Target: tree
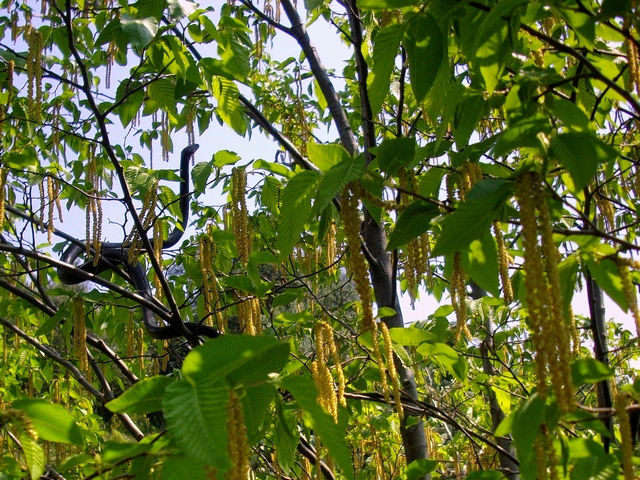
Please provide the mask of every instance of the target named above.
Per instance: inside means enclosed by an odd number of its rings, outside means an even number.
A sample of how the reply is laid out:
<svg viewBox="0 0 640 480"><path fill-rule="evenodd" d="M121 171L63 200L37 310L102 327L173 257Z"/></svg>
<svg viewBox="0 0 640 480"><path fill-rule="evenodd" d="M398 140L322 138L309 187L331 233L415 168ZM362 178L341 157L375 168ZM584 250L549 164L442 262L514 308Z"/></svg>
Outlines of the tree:
<svg viewBox="0 0 640 480"><path fill-rule="evenodd" d="M183 0L4 2L1 6L0 181L0 317L3 358L0 382L0 468L5 478L248 478L370 478L635 478L640 389L634 370L640 322L636 225L639 193L640 17L636 0L571 1L309 0L304 2L235 0L207 6ZM265 134L272 142L275 160L239 157L227 136L215 140L221 149L202 159L216 122L246 141ZM328 41L346 53L343 71L326 69L314 45ZM421 308L426 295L440 304L412 325L403 320L402 294ZM637 331L607 319L603 295L634 316ZM181 172L150 162L159 143L163 161L184 152ZM589 302L590 316L575 316L571 310L579 294ZM282 58L283 38L296 45ZM84 229L69 223L84 218Z"/></svg>

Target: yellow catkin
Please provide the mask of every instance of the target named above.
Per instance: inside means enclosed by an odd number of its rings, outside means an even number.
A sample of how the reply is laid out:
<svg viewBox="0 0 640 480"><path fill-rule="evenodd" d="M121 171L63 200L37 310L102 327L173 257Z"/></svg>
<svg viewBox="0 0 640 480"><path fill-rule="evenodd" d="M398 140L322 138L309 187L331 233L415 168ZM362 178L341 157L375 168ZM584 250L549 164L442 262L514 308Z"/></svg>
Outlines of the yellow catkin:
<svg viewBox="0 0 640 480"><path fill-rule="evenodd" d="M53 181L51 176L47 176L46 186L47 188L47 200L48 204L47 225L47 239L48 243L52 243L53 232L55 227L54 225L55 191L54 193Z"/></svg>
<svg viewBox="0 0 640 480"><path fill-rule="evenodd" d="M358 199L349 191L349 184L343 191L341 197L341 216L349 251L348 269L352 276L359 297L362 305L362 309L363 313L360 327L361 332L375 330L375 322L373 314L371 291L367 266L361 247L360 228L360 220L358 210Z"/></svg>
<svg viewBox="0 0 640 480"><path fill-rule="evenodd" d="M162 111L161 116L161 140L162 154L162 158L164 162L168 162L169 158L169 153L171 149L170 128L169 117L166 111Z"/></svg>
<svg viewBox="0 0 640 480"><path fill-rule="evenodd" d="M226 429L228 437L227 440L227 451L231 466L225 476L225 480L247 480L250 468L249 463L249 455L250 451L248 443L246 429L243 412L242 404L235 391L229 390L229 399L226 406L227 416Z"/></svg>
<svg viewBox="0 0 640 480"><path fill-rule="evenodd" d="M377 328L379 324L374 324L373 337L373 349L374 357L379 367L381 379L381 388L383 392L384 398L386 403L389 404L391 400L390 391L387 379L387 371L383 357L380 349L379 342L379 332Z"/></svg>
<svg viewBox="0 0 640 480"><path fill-rule="evenodd" d="M314 329L316 341L316 360L312 363L311 368L312 374L319 393L318 398L318 403L330 413L337 424L338 421L338 412L339 396L334 391L334 383L327 362L329 357L335 350L335 345L333 342L333 331L328 324L323 322L315 325Z"/></svg>
<svg viewBox="0 0 640 480"><path fill-rule="evenodd" d="M546 265L547 280L549 285L547 302L549 306L548 321L545 332L555 340L555 352L549 359L549 368L554 389L561 410L565 412L572 410L574 406L573 401L573 385L571 373L571 358L570 335L564 312L564 305L558 270L561 257L553 238L553 226L551 216L543 189L538 181L535 200L538 207L542 241L542 248Z"/></svg>
<svg viewBox="0 0 640 480"><path fill-rule="evenodd" d="M135 352L135 332L134 313L130 309L128 318L125 329L126 337L127 341L126 346L126 355L130 358L134 356Z"/></svg>
<svg viewBox="0 0 640 480"><path fill-rule="evenodd" d="M613 206L610 200L603 194L599 192L595 192L594 199L597 207L603 219L602 225L605 231L613 231L615 228L615 211Z"/></svg>
<svg viewBox="0 0 640 480"><path fill-rule="evenodd" d="M250 300L251 314L251 319L253 326L254 335L261 335L263 332L262 320L260 300L256 297L254 297Z"/></svg>
<svg viewBox="0 0 640 480"><path fill-rule="evenodd" d="M73 337L74 339L74 353L78 360L78 367L82 372L87 373L89 369L88 358L86 344L86 330L85 319L84 302L79 296L73 297L72 308L74 327Z"/></svg>
<svg viewBox="0 0 640 480"><path fill-rule="evenodd" d="M537 238L537 228L535 198L533 185L535 176L531 174L524 174L516 185L516 195L520 209L522 237L524 259L526 296L534 349L536 353L537 385L539 394L545 398L547 393L546 378L546 368L550 339L544 335L543 327L547 294L547 285L544 276L544 265L542 259L542 255Z"/></svg>
<svg viewBox="0 0 640 480"><path fill-rule="evenodd" d="M615 397L615 407L619 423L620 445L622 456L622 462L623 472L625 480L632 480L635 478L633 464L633 441L628 413L626 409L627 405L627 395L618 392Z"/></svg>
<svg viewBox="0 0 640 480"><path fill-rule="evenodd" d="M28 109L29 115L36 123L40 123L42 119L42 58L43 46L41 33L37 29L32 28L27 36L28 50L26 66L27 71Z"/></svg>
<svg viewBox="0 0 640 480"><path fill-rule="evenodd" d="M7 177L7 172L5 168L0 167L0 228L4 224L5 210L5 203L6 199L5 194L6 194L5 190Z"/></svg>
<svg viewBox="0 0 640 480"><path fill-rule="evenodd" d="M212 323L212 315L214 310L213 297L214 284L213 283L212 250L213 248L211 239L208 234L204 234L200 238L199 248L200 266L202 276L204 305L205 322L209 324Z"/></svg>
<svg viewBox="0 0 640 480"><path fill-rule="evenodd" d="M346 386L346 379L342 368L341 359L335 341L333 328L327 323L323 323L324 334L325 336L325 341L329 349L329 353L332 357L336 376L336 381L338 385L336 396L339 404L346 407L346 400L344 395Z"/></svg>
<svg viewBox="0 0 640 480"><path fill-rule="evenodd" d="M638 305L635 287L633 283L629 266L635 266L635 263L627 259L620 257L616 258L616 263L620 277L624 294L627 301L628 307L631 312L635 322L637 335L640 337L640 309Z"/></svg>
<svg viewBox="0 0 640 480"><path fill-rule="evenodd" d="M498 250L498 255L499 273L501 281L505 306L513 301L513 290L509 275L510 256L507 250L502 232L498 223L497 222L493 224L493 229L497 244Z"/></svg>
<svg viewBox="0 0 640 480"><path fill-rule="evenodd" d="M245 196L246 192L246 170L243 168L235 168L232 170L231 209L231 213L233 228L233 232L236 239L238 254L241 263L246 266L248 264L250 249L249 243L250 241L248 233L248 216Z"/></svg>
<svg viewBox="0 0 640 480"><path fill-rule="evenodd" d="M145 347L144 338L144 331L142 328L138 328L136 332L137 334L136 342L137 350L138 367L141 377L143 377L145 372L144 353L144 345Z"/></svg>
<svg viewBox="0 0 640 480"><path fill-rule="evenodd" d="M331 222L327 232L325 245L326 245L325 249L326 263L328 267L328 272L331 274L335 274L337 267L335 261L337 253L337 245L336 238L337 228L335 222Z"/></svg>
<svg viewBox="0 0 640 480"><path fill-rule="evenodd" d="M140 219L143 229L146 230L154 223L156 217L155 213L155 209L157 202L157 182L154 183L145 194L140 213ZM130 244L128 252L128 262L131 264L136 264L142 243L140 233L136 227L129 234L125 242Z"/></svg>
<svg viewBox="0 0 640 480"><path fill-rule="evenodd" d="M468 340L472 340L472 336L467 325L466 285L466 276L462 266L462 259L460 251L453 254L453 264L450 282L450 289L452 305L454 309L456 317L456 323L455 338L457 342L463 333Z"/></svg>
<svg viewBox="0 0 640 480"><path fill-rule="evenodd" d="M384 322L380 322L379 325L383 338L387 360L387 368L390 380L392 385L396 410L400 418L404 418L404 413L401 398L401 386L400 379L395 366L393 348L388 328Z"/></svg>
<svg viewBox="0 0 640 480"><path fill-rule="evenodd" d="M627 54L628 76L628 87L629 91L633 91L635 89L637 94L640 95L640 54L636 45L631 36L630 31L624 42ZM624 25L625 30L629 31L631 22L632 13L625 18Z"/></svg>
<svg viewBox="0 0 640 480"><path fill-rule="evenodd" d="M157 218L153 224L153 254L158 263L162 266L162 255L163 233L163 221L161 218ZM153 282L155 289L155 294L158 299L162 299L163 293L161 274L154 270L153 278Z"/></svg>
<svg viewBox="0 0 640 480"><path fill-rule="evenodd" d="M540 176L534 172L528 172L521 176L516 185L516 196L520 207L525 277L525 285L527 301L536 359L539 392L544 397L547 391L546 380L549 375L560 411L566 412L574 409L573 388L570 367L571 356L570 337L565 317L558 272L560 255L553 240L552 222ZM542 236L541 246L538 242L538 225Z"/></svg>

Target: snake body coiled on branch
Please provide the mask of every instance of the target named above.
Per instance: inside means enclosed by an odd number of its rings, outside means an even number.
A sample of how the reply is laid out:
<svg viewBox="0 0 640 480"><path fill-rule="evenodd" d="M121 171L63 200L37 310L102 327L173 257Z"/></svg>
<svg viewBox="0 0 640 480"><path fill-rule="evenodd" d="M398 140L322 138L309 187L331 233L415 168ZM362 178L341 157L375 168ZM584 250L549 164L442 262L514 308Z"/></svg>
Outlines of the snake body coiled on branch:
<svg viewBox="0 0 640 480"><path fill-rule="evenodd" d="M128 275L130 282L139 294L147 300L152 301L153 297L150 285L145 271L139 261L134 263L129 262L129 252L130 244L106 242L101 245L100 257L95 265L93 260L89 260L76 267L87 273L97 275L105 271L122 266ZM144 325L151 337L158 339L169 339L178 337L199 335L211 338L221 335L220 331L210 326L195 322L184 322L179 318L168 318L165 326L158 325L153 312L146 305L141 305ZM162 243L162 249L170 248L176 244L181 238L187 225L189 212L189 162L199 146L195 144L183 149L181 154L180 175L181 179L179 205L182 217L179 223ZM83 283L86 279L78 275L73 270L57 267L57 274L62 283L68 285ZM71 244L62 254L61 261L72 264L84 253L86 249L77 244Z"/></svg>

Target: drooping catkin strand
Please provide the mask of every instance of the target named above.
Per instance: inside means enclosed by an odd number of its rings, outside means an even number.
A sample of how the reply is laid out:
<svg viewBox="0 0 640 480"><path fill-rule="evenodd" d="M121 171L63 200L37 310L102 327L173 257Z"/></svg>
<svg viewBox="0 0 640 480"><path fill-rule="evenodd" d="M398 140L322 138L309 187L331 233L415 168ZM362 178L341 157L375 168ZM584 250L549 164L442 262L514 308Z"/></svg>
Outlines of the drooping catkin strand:
<svg viewBox="0 0 640 480"><path fill-rule="evenodd" d="M53 180L51 176L47 176L47 180L46 184L47 188L48 213L47 224L47 239L48 243L52 242L53 233L54 229L54 219L55 197L55 193L53 184Z"/></svg>
<svg viewBox="0 0 640 480"><path fill-rule="evenodd" d="M126 325L125 329L126 337L126 355L130 358L134 356L135 352L135 330L134 315L133 310L129 310L129 314Z"/></svg>
<svg viewBox="0 0 640 480"><path fill-rule="evenodd" d="M564 305L558 270L561 257L553 238L553 225L545 194L541 182L537 182L536 195L536 203L538 207L542 241L542 249L545 260L549 294L548 301L550 308L548 317L547 335L554 335L556 352L550 359L549 367L556 396L561 410L565 412L572 410L574 406L573 397L573 383L571 373L571 351L569 326L565 319Z"/></svg>
<svg viewBox="0 0 640 480"><path fill-rule="evenodd" d="M334 332L330 325L325 322L320 322L314 326L314 330L316 342L316 360L312 363L311 368L314 380L319 392L318 399L318 403L330 413L337 424L338 420L338 405L347 405L344 396L345 380L334 339ZM327 363L331 356L333 360L338 384L338 391L334 392L334 382Z"/></svg>
<svg viewBox="0 0 640 480"><path fill-rule="evenodd" d="M462 259L460 251L453 254L453 264L450 282L450 292L452 304L456 317L456 323L455 338L457 342L463 333L470 342L473 338L467 325L466 282L466 275L462 266Z"/></svg>
<svg viewBox="0 0 640 480"><path fill-rule="evenodd" d="M42 62L43 42L41 33L37 29L32 28L27 36L28 50L26 65L27 73L28 107L29 117L33 119L36 123L40 123L42 119Z"/></svg>
<svg viewBox="0 0 640 480"><path fill-rule="evenodd" d="M74 353L78 360L78 366L79 370L85 373L89 370L88 358L86 344L86 329L85 320L84 301L78 295L72 299L72 312L74 328L73 334L74 342Z"/></svg>
<svg viewBox="0 0 640 480"><path fill-rule="evenodd" d="M546 395L546 378L549 374L558 405L561 411L566 412L573 410L573 387L570 369L571 353L569 329L566 321L558 271L560 255L553 240L552 222L540 176L534 172L528 172L521 176L516 185L516 195L520 208L524 256L525 286L534 346L536 353L536 363L538 378L538 388L541 395ZM538 242L538 225L542 236L541 246Z"/></svg>
<svg viewBox="0 0 640 480"><path fill-rule="evenodd" d="M0 231L4 223L5 211L5 203L6 199L5 194L6 194L5 189L7 177L7 172L4 168L0 167Z"/></svg>
<svg viewBox="0 0 640 480"><path fill-rule="evenodd" d="M166 111L163 110L161 114L161 140L162 154L162 158L164 162L169 162L169 153L171 149L170 126L169 121L169 117Z"/></svg>
<svg viewBox="0 0 640 480"><path fill-rule="evenodd" d="M636 293L636 289L632 280L630 267L636 268L636 269L640 267L639 263L632 260L621 257L617 257L615 260L620 277L624 294L627 301L628 307L632 314L636 327L637 336L640 337L640 307L639 309Z"/></svg>
<svg viewBox="0 0 640 480"><path fill-rule="evenodd" d="M145 194L140 213L140 219L142 226L145 231L151 227L156 218L157 190L158 185L156 181ZM132 265L136 263L142 244L141 235L137 228L134 228L129 234L125 242L130 244L128 252L128 262Z"/></svg>
<svg viewBox="0 0 640 480"><path fill-rule="evenodd" d="M622 454L622 463L624 478L626 480L632 480L637 477L634 475L633 458L633 440L631 431L631 427L628 414L626 409L627 403L627 397L625 394L618 392L615 397L615 408L619 423L620 447Z"/></svg>
<svg viewBox="0 0 640 480"><path fill-rule="evenodd" d="M383 357L380 349L379 340L379 334L378 327L379 323L374 323L373 338L373 343L374 357L378 365L380 373L381 379L381 386L386 404L390 404L391 397L390 395L390 391L387 379L387 371Z"/></svg>
<svg viewBox="0 0 640 480"><path fill-rule="evenodd" d="M212 316L214 310L213 297L213 292L215 288L213 278L212 252L213 248L211 239L208 234L205 234L200 237L199 250L200 266L203 284L204 310L205 316L208 321L212 322L211 316Z"/></svg>
<svg viewBox="0 0 640 480"><path fill-rule="evenodd" d="M328 271L330 274L334 274L337 268L335 261L337 253L337 247L336 238L337 228L335 222L331 222L327 232L325 245L326 245L325 249L326 263L328 267Z"/></svg>
<svg viewBox="0 0 640 480"><path fill-rule="evenodd" d="M493 225L493 229L497 244L498 250L498 257L499 273L502 286L504 301L505 305L507 305L513 301L513 291L511 281L509 275L509 271L510 257L506 247L503 235L499 225L496 221Z"/></svg>
<svg viewBox="0 0 640 480"><path fill-rule="evenodd" d="M384 322L379 322L379 326L381 330L383 338L387 360L387 368L393 389L394 399L398 415L401 420L404 416L403 406L401 399L401 386L400 379L395 366L393 348L388 327Z"/></svg>
<svg viewBox="0 0 640 480"><path fill-rule="evenodd" d="M547 394L546 371L550 346L550 338L546 337L543 327L548 289L544 275L544 265L542 259L542 253L537 241L537 228L534 183L535 176L531 174L524 174L516 184L516 195L520 209L525 274L526 297L534 348L536 355L537 385L539 394L545 399Z"/></svg>
<svg viewBox="0 0 640 480"><path fill-rule="evenodd" d="M594 194L594 200L603 220L601 223L604 230L610 232L615 229L615 211L613 206L610 200L602 193L599 191Z"/></svg>
<svg viewBox="0 0 640 480"><path fill-rule="evenodd" d="M633 91L635 89L637 94L640 95L640 54L636 45L629 34L625 39L624 43L627 54L628 76L628 87L629 91ZM632 14L629 14L624 21L624 27L628 32L631 22Z"/></svg>
<svg viewBox="0 0 640 480"><path fill-rule="evenodd" d="M341 197L341 216L347 242L349 248L348 269L355 284L356 290L361 301L363 314L360 327L361 332L375 330L375 322L373 314L371 291L367 266L361 247L360 228L360 219L358 209L358 199L352 195L348 184L343 191Z"/></svg>
<svg viewBox="0 0 640 480"><path fill-rule="evenodd" d="M249 461L250 448L248 444L247 435L242 406L242 404L235 391L229 389L229 399L226 406L227 416L226 428L227 434L227 451L231 466L225 476L225 480L247 480L250 468Z"/></svg>
<svg viewBox="0 0 640 480"><path fill-rule="evenodd" d="M248 216L245 196L246 190L246 170L243 168L233 168L232 173L231 206L231 215L233 227L233 232L236 239L237 249L239 258L244 266L248 264L250 250L249 241L250 243L249 233Z"/></svg>

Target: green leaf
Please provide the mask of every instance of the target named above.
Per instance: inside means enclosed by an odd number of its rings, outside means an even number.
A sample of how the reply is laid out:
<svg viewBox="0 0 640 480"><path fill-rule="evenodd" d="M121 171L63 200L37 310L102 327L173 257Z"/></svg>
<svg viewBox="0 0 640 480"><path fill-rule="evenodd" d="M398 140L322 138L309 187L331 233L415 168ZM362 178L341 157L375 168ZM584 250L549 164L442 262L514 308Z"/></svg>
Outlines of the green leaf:
<svg viewBox="0 0 640 480"><path fill-rule="evenodd" d="M137 10L136 18L141 18L152 17L159 21L161 18L165 7L167 3L166 0L138 0L134 5Z"/></svg>
<svg viewBox="0 0 640 480"><path fill-rule="evenodd" d="M280 251L281 258L286 258L292 251L294 246L298 241L311 214L311 199L315 191L315 186L319 177L318 173L310 171L303 171L298 174L289 181L282 194L282 203L280 211L277 244Z"/></svg>
<svg viewBox="0 0 640 480"><path fill-rule="evenodd" d="M421 200L417 200L412 203L400 214L392 232L390 233L387 248L390 252L407 244L424 233L430 228L432 220L440 214L439 208L432 203Z"/></svg>
<svg viewBox="0 0 640 480"><path fill-rule="evenodd" d="M33 439L30 436L23 432L19 437L23 453L24 453L30 476L32 480L36 480L40 479L45 470L45 456L43 448Z"/></svg>
<svg viewBox="0 0 640 480"><path fill-rule="evenodd" d="M612 377L614 373L613 369L598 360L591 358L584 358L574 361L571 367L571 373L574 385L579 386L585 384L594 384L608 379Z"/></svg>
<svg viewBox="0 0 640 480"><path fill-rule="evenodd" d="M558 135L552 138L551 145L551 153L567 170L570 174L575 184L574 188L576 192L582 191L585 186L592 182L600 164L610 162L616 159L618 155L617 150L605 143L597 137L585 132L571 132Z"/></svg>
<svg viewBox="0 0 640 480"><path fill-rule="evenodd" d="M397 174L401 168L407 166L413 162L415 155L415 150L416 144L414 139L410 137L399 137L401 138L384 139L374 152L380 169L384 172L391 176Z"/></svg>
<svg viewBox="0 0 640 480"><path fill-rule="evenodd" d="M435 256L448 254L463 250L474 240L482 238L486 233L511 193L512 187L510 182L500 179L488 179L480 182L473 187L466 201L461 204L457 210L445 218L442 225L442 232L432 253Z"/></svg>
<svg viewBox="0 0 640 480"><path fill-rule="evenodd" d="M394 343L403 346L418 346L424 343L432 341L436 339L436 335L431 332L417 328L409 327L407 328L392 328L389 330L390 336Z"/></svg>
<svg viewBox="0 0 640 480"><path fill-rule="evenodd" d="M210 480L211 476L206 464L191 457L184 455L174 455L169 456L163 461L161 473L163 480L181 480L185 479L194 480Z"/></svg>
<svg viewBox="0 0 640 480"><path fill-rule="evenodd" d="M533 480L536 476L536 460L534 444L544 417L545 403L543 399L536 394L534 394L526 400L520 408L514 414L512 427L513 435L513 441L520 461L521 473L523 479L528 480Z"/></svg>
<svg viewBox="0 0 640 480"><path fill-rule="evenodd" d="M122 30L127 34L132 45L138 49L142 49L148 45L154 38L158 30L158 21L155 17L139 18L140 19L134 18L127 14L121 14L120 21Z"/></svg>
<svg viewBox="0 0 640 480"><path fill-rule="evenodd" d="M500 480L506 478L502 472L494 470L481 470L479 471L475 471L471 472L466 476L466 480Z"/></svg>
<svg viewBox="0 0 640 480"><path fill-rule="evenodd" d="M355 158L349 158L334 166L323 175L319 179L316 199L314 203L314 212L318 213L322 212L343 189L348 183L359 179L364 175L365 169L365 163L363 157Z"/></svg>
<svg viewBox="0 0 640 480"><path fill-rule="evenodd" d="M120 118L123 127L127 127L138 114L143 104L144 100L145 94L143 89L135 90L141 83L133 81L131 82L122 82L119 86L116 94L118 99L125 98L124 102L119 105L115 110L115 112Z"/></svg>
<svg viewBox="0 0 640 480"><path fill-rule="evenodd" d="M223 121L241 136L245 135L247 126L244 109L239 100L239 91L237 85L232 81L222 77L214 77L212 80L212 92L218 102L216 112Z"/></svg>
<svg viewBox="0 0 640 480"><path fill-rule="evenodd" d="M162 397L165 390L175 379L170 377L160 376L155 376L139 381L117 398L105 404L106 408L115 413L140 414L150 413L162 410Z"/></svg>
<svg viewBox="0 0 640 480"><path fill-rule="evenodd" d="M589 271L596 282L619 307L626 312L629 307L622 285L622 283L617 266L611 259L606 258L597 262L592 259L587 259L586 261Z"/></svg>
<svg viewBox="0 0 640 480"><path fill-rule="evenodd" d="M256 290L255 286L250 278L245 275L232 275L219 279L219 281L224 286L233 288L237 290L245 292L251 294L255 294Z"/></svg>
<svg viewBox="0 0 640 480"><path fill-rule="evenodd" d="M24 411L31 422L35 430L42 439L54 442L78 445L83 445L84 441L81 431L72 415L60 405L50 403L47 401L39 399L21 399L13 402L12 407L16 409Z"/></svg>
<svg viewBox="0 0 640 480"><path fill-rule="evenodd" d="M230 467L227 451L226 412L226 405L229 397L227 387L224 383L201 379L197 382L192 384L185 380L179 380L168 386L163 397L164 415L167 430L186 454L207 465L213 465L223 473ZM194 426L197 426L197 434L194 434Z"/></svg>
<svg viewBox="0 0 640 480"><path fill-rule="evenodd" d="M406 50L409 63L409 74L412 89L417 102L422 102L436 79L440 65L445 61L445 41L435 18L429 14L421 13L412 17L405 32L403 43Z"/></svg>
<svg viewBox="0 0 640 480"><path fill-rule="evenodd" d="M220 150L214 154L214 165L219 168L222 168L223 166L232 165L236 163L242 159L237 153L227 150Z"/></svg>
<svg viewBox="0 0 640 480"><path fill-rule="evenodd" d="M281 176L285 178L292 178L294 175L290 168L280 164L259 159L254 162L253 167L254 170L264 170L273 174Z"/></svg>
<svg viewBox="0 0 640 480"><path fill-rule="evenodd" d="M231 385L249 385L268 381L271 375L280 371L287 364L289 353L289 344L280 342L273 337L257 337L246 335L232 335L220 337L214 342L208 342L191 351L185 359L182 370L185 379L194 383L205 381L225 382Z"/></svg>
<svg viewBox="0 0 640 480"><path fill-rule="evenodd" d="M549 133L551 129L548 118L540 113L527 116L511 125L497 136L497 140L493 149L494 155L498 157L505 156L517 148L526 147L534 148L540 146L540 142L537 136L541 133Z"/></svg>
<svg viewBox="0 0 640 480"><path fill-rule="evenodd" d="M324 144L312 142L307 145L307 153L310 161L323 172L327 172L338 164L352 159L351 155L339 144Z"/></svg>
<svg viewBox="0 0 640 480"><path fill-rule="evenodd" d="M464 271L468 274L470 278L482 288L498 298L500 294L498 277L499 272L497 246L494 239L489 230L486 230L484 235L479 239L473 240L466 249L462 253L462 262Z"/></svg>
<svg viewBox="0 0 640 480"><path fill-rule="evenodd" d="M212 159L210 162L200 162L194 165L191 171L192 182L197 196L205 192L207 183L211 174L213 170L214 162Z"/></svg>
<svg viewBox="0 0 640 480"><path fill-rule="evenodd" d="M484 109L486 102L482 94L473 93L465 95L457 107L454 119L454 126L453 135L458 151L468 145L471 135L474 131L478 121Z"/></svg>
<svg viewBox="0 0 640 480"><path fill-rule="evenodd" d="M440 462L436 460L421 459L417 459L412 462L406 467L405 472L405 480L418 480L424 477L431 472L437 467Z"/></svg>
<svg viewBox="0 0 640 480"><path fill-rule="evenodd" d="M590 14L572 9L566 9L560 8L559 10L569 26L577 35L578 37L588 49L593 49L595 38L595 27L596 18Z"/></svg>
<svg viewBox="0 0 640 480"><path fill-rule="evenodd" d="M608 18L616 16L627 16L631 8L631 0L603 0L600 11L600 15L605 18Z"/></svg>
<svg viewBox="0 0 640 480"><path fill-rule="evenodd" d="M449 346L443 343L438 343L432 344L428 343L424 343L417 348L417 352L424 356L433 360L442 368L450 374L460 382L467 382L467 377L468 365L464 358L459 356L455 350Z"/></svg>
<svg viewBox="0 0 640 480"><path fill-rule="evenodd" d="M280 379L281 386L291 394L303 411L305 424L321 437L322 443L328 450L330 455L348 479L354 479L354 473L350 451L347 447L345 440L346 433L344 427L335 423L332 417L322 409L317 402L318 392L314 383L307 377L296 375L290 375Z"/></svg>
<svg viewBox="0 0 640 480"><path fill-rule="evenodd" d="M571 480L595 479L600 480L618 480L620 477L619 473L620 471L619 460L613 455L602 454L604 455L590 456L576 461L571 470Z"/></svg>
<svg viewBox="0 0 640 480"><path fill-rule="evenodd" d="M370 73L367 79L367 86L372 114L375 117L380 111L384 101L389 93L391 77L400 45L404 32L404 26L398 23L391 23L378 31L373 39L374 43L372 58L373 62Z"/></svg>
<svg viewBox="0 0 640 480"><path fill-rule="evenodd" d="M419 5L423 2L420 0L358 0L357 5L360 9L367 10L371 10L394 9Z"/></svg>

